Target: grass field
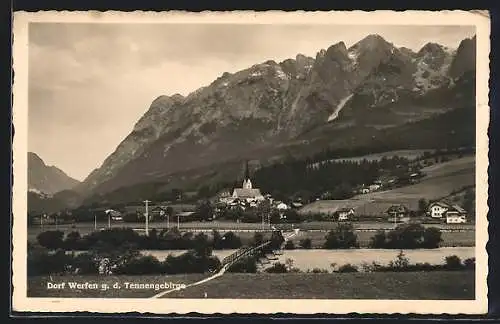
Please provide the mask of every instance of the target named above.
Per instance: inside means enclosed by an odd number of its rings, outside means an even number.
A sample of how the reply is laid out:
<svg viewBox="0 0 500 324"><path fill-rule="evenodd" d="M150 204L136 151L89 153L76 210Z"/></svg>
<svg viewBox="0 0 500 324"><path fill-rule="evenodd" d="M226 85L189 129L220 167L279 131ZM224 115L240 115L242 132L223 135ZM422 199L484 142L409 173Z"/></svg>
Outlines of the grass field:
<svg viewBox="0 0 500 324"><path fill-rule="evenodd" d="M221 277L200 285L191 287L165 295L166 298L203 298L206 292L208 298L232 298L249 299L253 298L264 299L270 298L293 299L433 299L474 299L474 271L440 272L430 272L365 273L340 273L318 274L307 273L269 274L237 274L227 273ZM202 275L177 275L173 276L114 276L109 277L83 276L74 277L70 276L54 277L52 281L47 277L34 277L28 279L28 297L95 298L144 298L151 297L160 291L152 289L125 289L125 283L181 283L188 284L199 280ZM109 288L118 283L123 288L104 291L97 289L73 289L67 288L69 282L108 284ZM61 290L47 289L47 282L57 283L66 282L66 288Z"/></svg>
<svg viewBox="0 0 500 324"><path fill-rule="evenodd" d="M300 212L304 214L311 213L327 213L331 214L337 211L338 209L347 207L354 208L357 214L364 215L383 216L386 210L393 204L404 204L411 210L418 210L418 200L422 198L429 200L436 199L449 195L452 191L457 190L466 186L473 186L475 183L475 156L468 156L447 162L434 165L421 169L426 175L419 183L412 185L390 190L375 192L356 196L350 199L344 200L327 200L314 202L301 208Z"/></svg>
<svg viewBox="0 0 500 324"><path fill-rule="evenodd" d="M208 298L255 298L322 299L460 299L474 299L474 271L461 271L459 272L418 272L396 273L351 273L315 274L228 274L202 285L193 287L170 294L164 297L202 298L206 292Z"/></svg>

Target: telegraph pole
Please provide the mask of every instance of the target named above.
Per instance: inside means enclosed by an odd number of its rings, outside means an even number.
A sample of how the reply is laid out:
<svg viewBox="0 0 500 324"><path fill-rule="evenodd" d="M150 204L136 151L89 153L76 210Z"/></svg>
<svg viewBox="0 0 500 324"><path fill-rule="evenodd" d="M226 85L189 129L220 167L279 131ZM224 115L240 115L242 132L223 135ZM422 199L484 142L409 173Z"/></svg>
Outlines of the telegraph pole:
<svg viewBox="0 0 500 324"><path fill-rule="evenodd" d="M145 228L146 236L150 235L149 234L149 221L148 206L149 200L146 200L144 201L145 205Z"/></svg>
<svg viewBox="0 0 500 324"><path fill-rule="evenodd" d="M96 232L97 228L96 213L95 215L94 213L94 229Z"/></svg>

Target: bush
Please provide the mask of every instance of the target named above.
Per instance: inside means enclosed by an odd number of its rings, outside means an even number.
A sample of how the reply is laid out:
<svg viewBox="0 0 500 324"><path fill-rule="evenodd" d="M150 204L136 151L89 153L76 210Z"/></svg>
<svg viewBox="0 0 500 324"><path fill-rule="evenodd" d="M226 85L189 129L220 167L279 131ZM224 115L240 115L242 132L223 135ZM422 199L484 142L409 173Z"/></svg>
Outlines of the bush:
<svg viewBox="0 0 500 324"><path fill-rule="evenodd" d="M426 228L419 224L404 224L399 226L395 229L390 231L387 235L384 247L392 249L405 249L428 248L437 248L442 240L440 230L434 227ZM382 241L381 238L382 238L381 233L377 235L381 235L376 238L379 247Z"/></svg>
<svg viewBox="0 0 500 324"><path fill-rule="evenodd" d="M358 272L358 267L355 266L348 263L341 266L339 268L337 271L337 272L342 273L349 273Z"/></svg>
<svg viewBox="0 0 500 324"><path fill-rule="evenodd" d="M442 242L441 232L438 228L432 227L428 228L426 228L423 235L423 241L421 245L421 247L426 248L438 248L440 243Z"/></svg>
<svg viewBox="0 0 500 324"><path fill-rule="evenodd" d="M152 274L157 274L161 273L162 268L162 264L158 259L153 256L147 255L149 256L141 256L130 260L125 264L115 270L115 274L139 275Z"/></svg>
<svg viewBox="0 0 500 324"><path fill-rule="evenodd" d="M380 230L372 237L371 237L369 245L370 248L380 249L385 248L387 244L386 241L386 235L385 231L381 230Z"/></svg>
<svg viewBox="0 0 500 324"><path fill-rule="evenodd" d="M312 247L312 242L310 238L304 238L306 239L301 239L299 243L300 247L304 249L311 249Z"/></svg>
<svg viewBox="0 0 500 324"><path fill-rule="evenodd" d="M258 232L255 232L254 234L253 241L253 245L257 246L263 243L264 242L264 238L262 233Z"/></svg>
<svg viewBox="0 0 500 324"><path fill-rule="evenodd" d="M450 270L458 270L462 269L463 266L461 260L458 256L454 255L450 256L447 256L445 259L445 269Z"/></svg>
<svg viewBox="0 0 500 324"><path fill-rule="evenodd" d="M409 260L405 255L403 251L401 250L398 254L395 260L390 262L388 267L394 271L401 271L409 267Z"/></svg>
<svg viewBox="0 0 500 324"><path fill-rule="evenodd" d="M222 240L221 247L223 249L233 249L240 248L242 245L241 239L235 233L231 232L226 232L222 237L221 242Z"/></svg>
<svg viewBox="0 0 500 324"><path fill-rule="evenodd" d="M463 264L465 269L470 270L474 270L475 268L475 258L469 258L465 260L464 260Z"/></svg>
<svg viewBox="0 0 500 324"><path fill-rule="evenodd" d="M286 242L284 248L284 249L291 250L295 249L295 245L294 245L293 241L289 240L287 241Z"/></svg>
<svg viewBox="0 0 500 324"><path fill-rule="evenodd" d="M338 224L335 230L330 230L325 238L326 240L323 246L326 249L348 249L354 247L356 248L359 247L359 243L357 241L357 237L354 231L352 224Z"/></svg>
<svg viewBox="0 0 500 324"><path fill-rule="evenodd" d="M76 255L73 260L73 266L75 270L75 273L80 274L97 274L98 272L98 265L95 259L93 254L89 253L82 253L77 255Z"/></svg>
<svg viewBox="0 0 500 324"><path fill-rule="evenodd" d="M28 253L27 262L27 266L28 276L32 276L54 274L64 274L68 272L68 267L71 266L72 257L66 254L64 250L59 250L55 252L50 252L44 249L32 249Z"/></svg>
<svg viewBox="0 0 500 324"><path fill-rule="evenodd" d="M235 263L227 270L228 272L237 273L256 273L257 271L257 263L256 258L252 257L247 257L239 260Z"/></svg>
<svg viewBox="0 0 500 324"><path fill-rule="evenodd" d="M208 256L199 256L195 251L191 250L178 256L169 255L162 263L162 272L167 274L190 273L199 273L212 272L220 267L221 264L219 259L214 256L206 257Z"/></svg>
<svg viewBox="0 0 500 324"><path fill-rule="evenodd" d="M276 263L274 263L271 267L266 269L265 272L270 273L287 273L287 265L279 262Z"/></svg>
<svg viewBox="0 0 500 324"><path fill-rule="evenodd" d="M64 232L60 231L46 231L39 234L38 233L37 239L38 243L45 248L54 250L55 249L63 248L63 242Z"/></svg>
<svg viewBox="0 0 500 324"><path fill-rule="evenodd" d="M64 241L64 245L66 249L72 250L76 250L80 249L81 245L81 241L80 243L81 238L80 234L78 231L75 231L68 233Z"/></svg>

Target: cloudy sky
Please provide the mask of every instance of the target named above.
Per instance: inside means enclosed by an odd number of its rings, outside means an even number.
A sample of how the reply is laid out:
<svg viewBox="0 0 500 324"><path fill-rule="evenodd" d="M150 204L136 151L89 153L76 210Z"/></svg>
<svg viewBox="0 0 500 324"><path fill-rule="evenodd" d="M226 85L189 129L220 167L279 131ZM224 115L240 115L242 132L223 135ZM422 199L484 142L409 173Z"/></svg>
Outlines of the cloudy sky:
<svg viewBox="0 0 500 324"><path fill-rule="evenodd" d="M160 95L187 94L202 86L207 85L224 72L233 72L270 59L280 61L300 53L314 57L318 51L340 41L344 41L348 47L369 34L378 34L398 46L406 46L416 51L428 42L436 42L446 46L456 48L461 40L474 35L474 27L380 26L289 25L159 24L105 24L31 23L29 29L29 150L38 154L48 165L55 165L76 179L83 180L93 169L98 167L132 129L134 124L146 111L153 100Z"/></svg>

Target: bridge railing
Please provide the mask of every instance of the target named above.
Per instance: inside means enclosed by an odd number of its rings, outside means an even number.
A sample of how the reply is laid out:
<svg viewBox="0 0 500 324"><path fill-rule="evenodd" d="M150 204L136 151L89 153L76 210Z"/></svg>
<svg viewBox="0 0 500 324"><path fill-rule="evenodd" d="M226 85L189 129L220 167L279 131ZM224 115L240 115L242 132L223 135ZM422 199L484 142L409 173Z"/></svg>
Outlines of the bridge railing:
<svg viewBox="0 0 500 324"><path fill-rule="evenodd" d="M238 250L232 254L226 257L222 260L222 267L223 267L229 264L230 265L234 263L238 260L245 256L254 255L254 253L263 249L263 248L271 243L271 241L269 240L257 246L243 248Z"/></svg>

